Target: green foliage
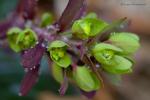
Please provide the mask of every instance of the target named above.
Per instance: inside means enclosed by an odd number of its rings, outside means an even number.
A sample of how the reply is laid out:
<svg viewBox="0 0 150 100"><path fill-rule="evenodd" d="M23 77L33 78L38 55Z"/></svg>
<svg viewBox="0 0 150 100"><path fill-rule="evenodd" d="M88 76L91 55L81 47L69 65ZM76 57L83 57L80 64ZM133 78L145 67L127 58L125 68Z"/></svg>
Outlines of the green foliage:
<svg viewBox="0 0 150 100"><path fill-rule="evenodd" d="M51 24L52 24L53 20L53 16L49 13L44 13L41 19L41 27L45 27Z"/></svg>
<svg viewBox="0 0 150 100"><path fill-rule="evenodd" d="M132 54L138 50L140 46L139 39L140 38L136 35L131 33L124 32L120 32L122 33L114 33L110 36L109 41L113 42L111 43L121 48L121 50L122 48L124 52L122 53L127 55L129 54Z"/></svg>
<svg viewBox="0 0 150 100"><path fill-rule="evenodd" d="M66 52L67 47L68 47L66 43L62 41L57 40L55 41L51 42L53 43L49 43L48 50L50 53L51 58L55 63L64 68L70 67L69 66L71 63L71 58L70 57Z"/></svg>
<svg viewBox="0 0 150 100"><path fill-rule="evenodd" d="M81 87L79 88L87 92L94 91L98 90L101 86L101 83L100 82L95 75L95 74L90 71L87 67L83 66L78 66L76 70L74 71L73 76L77 85L77 86Z"/></svg>

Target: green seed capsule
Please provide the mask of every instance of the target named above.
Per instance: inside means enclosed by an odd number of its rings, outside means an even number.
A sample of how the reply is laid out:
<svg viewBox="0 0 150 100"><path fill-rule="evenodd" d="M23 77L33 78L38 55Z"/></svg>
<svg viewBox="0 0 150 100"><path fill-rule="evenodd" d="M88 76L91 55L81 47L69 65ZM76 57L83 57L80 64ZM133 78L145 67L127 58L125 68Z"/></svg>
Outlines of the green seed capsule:
<svg viewBox="0 0 150 100"><path fill-rule="evenodd" d="M98 90L101 86L100 82L95 75L96 74L94 74L91 72L90 71L88 68L84 67L82 67L78 66L76 70L74 71L73 76L76 82L76 83L79 87L81 89L87 92Z"/></svg>

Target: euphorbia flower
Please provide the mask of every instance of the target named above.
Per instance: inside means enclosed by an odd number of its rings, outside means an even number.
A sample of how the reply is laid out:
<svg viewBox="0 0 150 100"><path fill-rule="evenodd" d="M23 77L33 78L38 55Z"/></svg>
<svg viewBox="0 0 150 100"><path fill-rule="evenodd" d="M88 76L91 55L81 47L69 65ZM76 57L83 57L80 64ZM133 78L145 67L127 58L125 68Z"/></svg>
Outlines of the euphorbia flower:
<svg viewBox="0 0 150 100"><path fill-rule="evenodd" d="M48 49L48 50L50 53L51 58L55 63L64 68L66 68L71 64L71 60L70 56L66 53L66 50L68 46L65 42L57 40L55 41L53 41L53 42L49 44Z"/></svg>
<svg viewBox="0 0 150 100"><path fill-rule="evenodd" d="M127 59L120 54L123 53L123 50L113 45L104 43L98 43L100 44L96 44L93 49L93 51L92 51L95 58L98 62L102 64L103 69L108 72L115 74L123 74L128 73L132 71L131 66L132 68L132 62Z"/></svg>

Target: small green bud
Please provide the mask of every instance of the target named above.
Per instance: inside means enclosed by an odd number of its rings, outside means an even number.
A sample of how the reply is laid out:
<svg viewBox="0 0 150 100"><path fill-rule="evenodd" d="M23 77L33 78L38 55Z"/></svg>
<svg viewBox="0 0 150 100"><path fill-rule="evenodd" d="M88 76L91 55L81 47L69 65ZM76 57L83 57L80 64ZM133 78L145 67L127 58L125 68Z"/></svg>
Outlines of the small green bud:
<svg viewBox="0 0 150 100"><path fill-rule="evenodd" d="M41 22L41 27L45 27L51 24L52 24L53 20L53 18L51 14L49 13L44 13L41 19L42 19Z"/></svg>
<svg viewBox="0 0 150 100"><path fill-rule="evenodd" d="M99 19L93 18L86 18L82 19L75 21L72 27L72 31L76 37L83 39L86 39L90 37L96 36L96 35L101 33L106 26L107 26L109 25L105 22Z"/></svg>
<svg viewBox="0 0 150 100"><path fill-rule="evenodd" d="M104 64L102 66L104 69L106 71L113 74L123 74L132 72L132 62L121 56L115 55L112 60L109 61L113 64L112 65L108 65Z"/></svg>
<svg viewBox="0 0 150 100"><path fill-rule="evenodd" d="M110 37L109 39L112 43L113 44L124 50L123 54L129 55L127 54L132 54L138 50L140 46L139 39L140 38L136 35L131 33L123 32L121 33L113 33Z"/></svg>
<svg viewBox="0 0 150 100"><path fill-rule="evenodd" d="M83 66L78 66L76 70L73 72L73 76L75 80L77 85L83 90L87 92L98 90L101 86L101 83L100 82L94 73L90 72L90 71L87 67Z"/></svg>
<svg viewBox="0 0 150 100"><path fill-rule="evenodd" d="M98 17L96 13L90 12L92 13L87 14L84 18L85 19L86 18L90 18L97 19Z"/></svg>
<svg viewBox="0 0 150 100"><path fill-rule="evenodd" d="M55 41L54 41L48 45L48 50L50 53L51 59L58 65L64 68L70 67L68 66L71 64L71 60L70 56L66 53L67 46L68 46L65 42L57 40Z"/></svg>
<svg viewBox="0 0 150 100"><path fill-rule="evenodd" d="M16 44L17 38L19 34L19 32L20 34L22 30L20 28L14 27L13 29L12 27L9 31L8 29L7 36L8 42L10 46L10 48L16 52L22 51L21 50L21 48Z"/></svg>
<svg viewBox="0 0 150 100"><path fill-rule="evenodd" d="M19 34L17 38L17 42L16 42L22 50L27 49L33 46L35 46L36 42L37 42L38 38L35 32L28 28L26 29Z"/></svg>
<svg viewBox="0 0 150 100"><path fill-rule="evenodd" d="M123 51L119 48L110 44L102 43L98 43L100 44L96 44L92 50L92 52L94 56L97 61L103 64L111 64L111 62L110 62L112 58L113 58L115 54L122 52Z"/></svg>
<svg viewBox="0 0 150 100"><path fill-rule="evenodd" d="M53 63L52 68L52 74L54 78L57 82L62 83L63 81L63 73L62 68L55 63Z"/></svg>

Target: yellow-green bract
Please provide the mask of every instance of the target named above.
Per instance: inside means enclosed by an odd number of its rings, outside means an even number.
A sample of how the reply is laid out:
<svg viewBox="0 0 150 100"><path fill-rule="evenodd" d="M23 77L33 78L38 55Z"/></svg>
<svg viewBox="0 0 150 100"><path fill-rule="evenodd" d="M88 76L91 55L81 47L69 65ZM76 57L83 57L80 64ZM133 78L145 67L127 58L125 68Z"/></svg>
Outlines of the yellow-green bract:
<svg viewBox="0 0 150 100"><path fill-rule="evenodd" d="M139 38L137 35L130 33L126 32L123 32L119 33L114 33L110 36L109 41L113 43L111 44L113 44L122 49L123 49L124 53L123 51L123 54L127 55L135 53L139 48L140 47Z"/></svg>
<svg viewBox="0 0 150 100"><path fill-rule="evenodd" d="M48 46L48 50L50 53L51 59L58 65L61 67L65 68L69 67L70 63L71 65L71 60L70 56L66 53L66 50L68 46L65 42L59 40L55 40L57 41L53 41L51 44L50 42Z"/></svg>
<svg viewBox="0 0 150 100"><path fill-rule="evenodd" d="M88 16L82 19L75 21L72 27L72 31L74 35L75 36L81 39L86 39L90 37L96 36L96 35L101 33L104 29L105 28L109 25L108 24L102 20L101 20L97 18L95 17L97 16L94 17L91 15Z"/></svg>
<svg viewBox="0 0 150 100"><path fill-rule="evenodd" d="M128 73L132 71L131 66L132 68L132 62L127 59L120 54L124 51L123 50L113 45L104 43L98 43L100 44L96 44L93 49L92 52L92 53L95 58L102 66L104 70L110 73L117 74L121 74Z"/></svg>
<svg viewBox="0 0 150 100"><path fill-rule="evenodd" d="M18 34L21 33L22 30L20 28L14 27L15 28L10 28L12 29L8 30L7 35L8 42L10 46L10 48L16 52L17 52L21 51L21 47L20 49L19 45L16 44L17 40Z"/></svg>
<svg viewBox="0 0 150 100"><path fill-rule="evenodd" d="M35 46L37 41L38 41L38 38L36 34L32 29L28 28L26 29L22 31L20 31L22 32L18 35L16 44L20 46L19 47L23 50L27 49L31 47L34 47Z"/></svg>

